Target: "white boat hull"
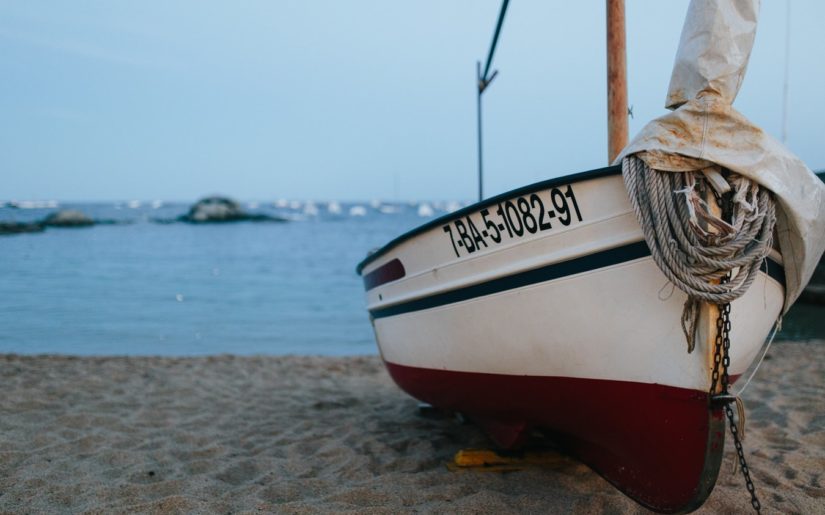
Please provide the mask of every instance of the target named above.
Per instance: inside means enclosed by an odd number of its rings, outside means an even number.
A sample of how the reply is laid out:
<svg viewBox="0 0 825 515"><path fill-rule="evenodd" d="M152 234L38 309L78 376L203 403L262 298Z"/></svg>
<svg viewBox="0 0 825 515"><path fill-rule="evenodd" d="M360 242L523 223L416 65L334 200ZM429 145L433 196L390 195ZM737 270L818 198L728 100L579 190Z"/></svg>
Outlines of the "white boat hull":
<svg viewBox="0 0 825 515"><path fill-rule="evenodd" d="M461 411L478 421L499 444L509 446L520 444L530 427L553 431L564 446L642 504L661 511L678 511L701 503L712 488L721 458L724 424L719 407L709 405L715 331L715 308L704 309L696 349L689 354L680 319L686 295L671 285L652 260L616 167L538 184L499 196L430 223L388 244L358 266L367 287L367 302L381 354L396 382L411 395L440 407ZM746 294L731 304L730 374L734 380L753 362L782 308L785 288L779 255L774 255ZM592 428L590 422L599 418L601 412L600 428Z"/></svg>
<svg viewBox="0 0 825 515"><path fill-rule="evenodd" d="M573 219L567 227L558 222L550 230L504 241L495 246L488 236L488 246L476 251L456 253L443 227L450 225L447 219L384 253L361 270L365 276L394 259L402 262L406 276L367 291L368 310L373 314L376 337L384 359L402 365L472 372L561 376L635 381L706 390L709 386L707 342L702 340L693 355L688 355L679 319L686 295L671 285L644 249L643 236L626 195L621 176L613 174L555 188L558 192L572 186L582 221ZM754 358L782 308L784 290L779 278L762 273L748 292L732 304L731 376L742 374ZM590 262L558 278L551 270L547 280L524 280L527 284L490 288L491 293L471 295L424 309L409 309L390 316L381 316L387 309L490 283L560 263L571 262L613 251L605 266ZM486 226L478 210L471 209L453 219L471 219L476 227ZM537 194L546 196L542 202L552 206L551 198L540 187Z"/></svg>

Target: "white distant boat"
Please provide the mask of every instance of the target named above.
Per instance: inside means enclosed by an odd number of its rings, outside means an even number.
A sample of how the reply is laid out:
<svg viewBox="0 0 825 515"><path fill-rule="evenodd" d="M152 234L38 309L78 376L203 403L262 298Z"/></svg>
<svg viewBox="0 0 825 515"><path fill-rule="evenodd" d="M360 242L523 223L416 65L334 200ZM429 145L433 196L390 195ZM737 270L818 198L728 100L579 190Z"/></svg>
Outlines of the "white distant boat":
<svg viewBox="0 0 825 515"><path fill-rule="evenodd" d="M444 208L446 212L451 213L461 209L462 205L460 202L456 201L450 201L446 203L445 208Z"/></svg>
<svg viewBox="0 0 825 515"><path fill-rule="evenodd" d="M309 201L305 203L303 210L304 215L309 216L317 216L319 212L318 208L313 201Z"/></svg>
<svg viewBox="0 0 825 515"><path fill-rule="evenodd" d="M412 396L445 410L459 412L476 422L503 448L519 446L537 428L551 436L561 449L586 463L622 491L646 507L667 513L691 511L701 506L714 487L724 452L725 412L733 398L719 380L720 373L735 382L754 361L780 313L795 300L823 252L825 227L825 187L800 161L730 108L745 70L756 27L756 6L751 2L728 3L694 0L690 6L671 85L674 112L651 122L623 152L664 165L649 168L702 175L721 190L745 176L769 191L782 215L777 223L778 249L753 235L742 248L760 248L753 284L725 310L723 303L702 302L692 336L697 347L688 353L682 321L687 297L657 266L626 189L621 166L613 166L532 184L482 201L429 222L391 241L358 264L366 292L367 307L383 361L395 382ZM433 208L424 202L417 207L419 216L433 216ZM672 201L678 211L689 214L694 204ZM690 201L714 203L709 189ZM687 198L688 190L668 192L676 199ZM625 120L627 106L611 104Z"/></svg>
<svg viewBox="0 0 825 515"><path fill-rule="evenodd" d="M54 200L24 200L22 201L9 201L7 206L21 209L51 209L59 207L59 203Z"/></svg>
<svg viewBox="0 0 825 515"><path fill-rule="evenodd" d="M398 207L393 205L382 205L377 209L383 214L396 214L400 211Z"/></svg>
<svg viewBox="0 0 825 515"><path fill-rule="evenodd" d="M137 200L132 200L128 202L127 205L129 208L134 209L140 208L141 204L141 202Z"/></svg>
<svg viewBox="0 0 825 515"><path fill-rule="evenodd" d="M327 206L327 210L329 213L334 215L341 214L342 210L341 205L336 201L330 201Z"/></svg>
<svg viewBox="0 0 825 515"><path fill-rule="evenodd" d="M365 207L360 205L354 205L356 206L352 206L349 210L349 215L355 217L359 217L364 216L368 213Z"/></svg>
<svg viewBox="0 0 825 515"><path fill-rule="evenodd" d="M289 201L285 199L279 199L274 202L274 206L278 208L285 208L289 207Z"/></svg>
<svg viewBox="0 0 825 515"><path fill-rule="evenodd" d="M432 207L426 202L422 202L422 203L418 205L417 214L421 217L430 217L434 215L434 211Z"/></svg>

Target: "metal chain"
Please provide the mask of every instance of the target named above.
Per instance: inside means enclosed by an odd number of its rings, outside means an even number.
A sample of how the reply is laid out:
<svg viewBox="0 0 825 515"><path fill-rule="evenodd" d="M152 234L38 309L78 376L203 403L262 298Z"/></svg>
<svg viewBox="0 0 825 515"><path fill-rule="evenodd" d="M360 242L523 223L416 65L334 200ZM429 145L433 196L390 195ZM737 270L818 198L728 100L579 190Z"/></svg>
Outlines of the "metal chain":
<svg viewBox="0 0 825 515"><path fill-rule="evenodd" d="M749 470L744 453L737 426L734 420L733 410L728 402L724 408L728 419L730 423L730 430L733 437L734 443L738 457L739 464L746 483L746 488L750 494L751 498L751 504L755 512L761 513L761 504L756 494L754 484L750 476Z"/></svg>
<svg viewBox="0 0 825 515"><path fill-rule="evenodd" d="M751 504L756 513L761 513L761 504L756 494L754 484L751 478L741 442L739 429L734 419L733 411L730 406L731 398L729 391L729 378L728 369L730 362L729 352L730 348L730 332L731 328L730 315L731 308L729 303L718 305L719 313L716 322L716 332L713 369L710 393L712 399L716 398L725 403L724 409L730 425L730 429L738 457L738 461L744 477L747 489L751 497ZM721 383L721 391L718 395L715 391L718 383ZM727 276L721 279L722 284L727 282Z"/></svg>
<svg viewBox="0 0 825 515"><path fill-rule="evenodd" d="M729 377L728 370L730 363L729 351L730 349L730 336L731 326L730 317L731 307L730 303L726 303L719 306L719 318L723 320L722 327L723 331L722 368L721 380L723 392L727 394L729 390ZM717 328L720 324L717 320ZM722 280L723 284L728 281Z"/></svg>

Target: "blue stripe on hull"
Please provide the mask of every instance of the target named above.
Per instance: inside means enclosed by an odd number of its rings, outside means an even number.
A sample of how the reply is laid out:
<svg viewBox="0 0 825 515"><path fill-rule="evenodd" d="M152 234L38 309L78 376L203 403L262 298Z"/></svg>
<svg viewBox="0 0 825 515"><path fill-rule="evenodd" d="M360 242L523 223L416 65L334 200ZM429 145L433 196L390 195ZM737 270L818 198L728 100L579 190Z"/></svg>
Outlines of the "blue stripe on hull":
<svg viewBox="0 0 825 515"><path fill-rule="evenodd" d="M645 241L642 241L615 248L499 278L486 282L387 307L370 310L371 316L376 319L437 307L552 280L572 275L627 262L649 256L651 252ZM767 259L767 274L785 287L784 269L773 260Z"/></svg>

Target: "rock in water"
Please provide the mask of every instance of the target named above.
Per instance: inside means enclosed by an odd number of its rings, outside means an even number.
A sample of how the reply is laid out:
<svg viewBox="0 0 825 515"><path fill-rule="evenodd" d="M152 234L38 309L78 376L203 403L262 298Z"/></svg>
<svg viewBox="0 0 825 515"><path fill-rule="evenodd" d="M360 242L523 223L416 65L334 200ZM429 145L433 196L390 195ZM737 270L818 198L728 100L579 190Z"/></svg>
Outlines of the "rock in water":
<svg viewBox="0 0 825 515"><path fill-rule="evenodd" d="M187 214L180 217L181 221L192 223L212 223L246 221L284 221L284 219L263 215L246 213L241 207L239 203L229 198L217 196L212 196L200 200L192 206Z"/></svg>
<svg viewBox="0 0 825 515"><path fill-rule="evenodd" d="M212 196L200 200L191 207L187 215L183 217L186 221L193 222L214 222L237 221L245 219L246 215L237 202L225 197Z"/></svg>
<svg viewBox="0 0 825 515"><path fill-rule="evenodd" d="M0 222L0 235L5 235L25 233L36 232L40 232L45 229L43 225L39 223L6 222Z"/></svg>
<svg viewBox="0 0 825 515"><path fill-rule="evenodd" d="M86 227L94 225L94 221L81 212L76 210L62 210L49 214L43 221L41 225L53 227Z"/></svg>

